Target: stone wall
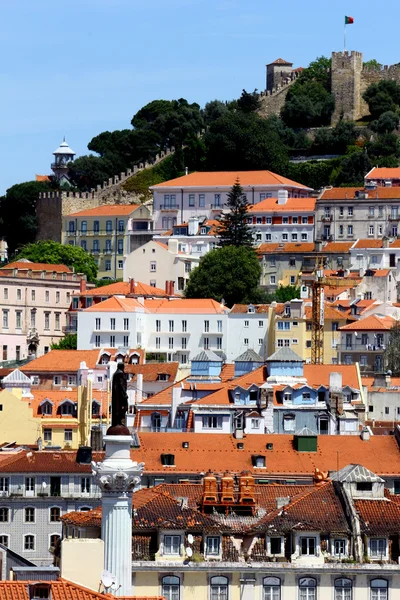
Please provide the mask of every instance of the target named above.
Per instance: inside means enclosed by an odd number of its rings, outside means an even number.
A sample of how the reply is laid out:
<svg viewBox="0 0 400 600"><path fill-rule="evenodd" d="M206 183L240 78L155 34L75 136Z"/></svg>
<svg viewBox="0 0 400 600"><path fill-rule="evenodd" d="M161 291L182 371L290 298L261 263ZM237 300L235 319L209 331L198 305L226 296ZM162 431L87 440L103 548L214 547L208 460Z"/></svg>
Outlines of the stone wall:
<svg viewBox="0 0 400 600"><path fill-rule="evenodd" d="M125 173L117 175L88 192L73 192L66 191L44 192L40 193L36 207L36 214L38 225L37 240L53 240L61 243L62 223L62 216L108 204L125 204L140 203L137 195L121 189L123 183L145 169L152 168L174 152L175 148L169 148L156 156L153 162L142 163L134 166Z"/></svg>
<svg viewBox="0 0 400 600"><path fill-rule="evenodd" d="M283 83L278 85L271 91L262 92L260 95L261 106L259 110L259 115L266 118L274 114L279 116L282 109L285 103L286 97L291 85L294 83L298 76L297 72L293 72L291 76L286 79Z"/></svg>

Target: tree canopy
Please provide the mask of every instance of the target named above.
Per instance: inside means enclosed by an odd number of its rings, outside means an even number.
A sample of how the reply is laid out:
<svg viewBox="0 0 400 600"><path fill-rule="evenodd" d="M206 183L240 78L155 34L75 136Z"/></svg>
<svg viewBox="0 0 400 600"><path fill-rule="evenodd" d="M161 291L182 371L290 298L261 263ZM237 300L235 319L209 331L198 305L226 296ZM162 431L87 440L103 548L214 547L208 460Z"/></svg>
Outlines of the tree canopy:
<svg viewBox="0 0 400 600"><path fill-rule="evenodd" d="M378 119L382 114L389 111L396 112L400 106L400 86L395 81L389 80L383 80L379 82L371 84L363 94L363 98L367 102L371 115L374 119Z"/></svg>
<svg viewBox="0 0 400 600"><path fill-rule="evenodd" d="M290 88L287 94L285 103L281 111L281 116L283 120L289 127L300 128L318 127L330 124L335 105L334 97L319 81L313 80L302 81L300 77Z"/></svg>
<svg viewBox="0 0 400 600"><path fill-rule="evenodd" d="M93 257L85 252L82 248L75 246L65 245L52 241L39 241L37 242L28 244L22 248L18 253L18 259L22 258L26 258L34 262L54 264L63 264L74 269L75 273L81 273L86 275L88 281L92 282L96 280L97 272L97 266Z"/></svg>
<svg viewBox="0 0 400 600"><path fill-rule="evenodd" d="M220 238L220 246L252 246L253 241L251 228L248 226L247 219L249 204L238 179L231 189L227 196L226 207L229 209L229 213L224 213L220 220L220 224L218 231Z"/></svg>
<svg viewBox="0 0 400 600"><path fill-rule="evenodd" d="M8 251L10 256L22 245L31 242L35 240L37 231L36 210L36 203L40 192L51 189L51 183L43 182L30 181L12 186L6 192L5 196L0 197L0 237L4 237L8 244Z"/></svg>
<svg viewBox="0 0 400 600"><path fill-rule="evenodd" d="M201 258L199 266L191 272L185 292L185 298L212 298L219 302L224 299L228 307L232 307L236 303L261 302L263 295L260 291L259 284L261 273L261 265L254 249L247 247L226 246L211 251Z"/></svg>
<svg viewBox="0 0 400 600"><path fill-rule="evenodd" d="M385 354L385 368L391 371L393 376L398 377L400 376L400 328L397 320L390 331L388 345L387 343Z"/></svg>
<svg viewBox="0 0 400 600"><path fill-rule="evenodd" d="M76 350L77 348L77 334L67 334L61 339L60 339L58 343L51 344L51 348L52 350L56 349L65 350Z"/></svg>

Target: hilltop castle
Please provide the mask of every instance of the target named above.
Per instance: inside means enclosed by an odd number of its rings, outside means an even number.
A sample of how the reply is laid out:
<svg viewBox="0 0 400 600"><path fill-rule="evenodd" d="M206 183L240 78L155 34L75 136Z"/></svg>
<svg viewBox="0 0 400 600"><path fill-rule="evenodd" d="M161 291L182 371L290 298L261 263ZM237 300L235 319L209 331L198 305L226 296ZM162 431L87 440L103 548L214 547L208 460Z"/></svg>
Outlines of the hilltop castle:
<svg viewBox="0 0 400 600"><path fill-rule="evenodd" d="M341 117L347 120L357 120L369 114L368 107L362 97L363 94L370 84L384 80L393 80L400 84L400 64L380 68L364 68L362 52L346 52L332 52L331 80L332 92L335 97L335 111L332 118L333 123L337 122ZM293 69L293 64L280 58L266 66L266 91L262 95L262 113L266 116L279 113L284 104L288 91L303 69L301 68Z"/></svg>

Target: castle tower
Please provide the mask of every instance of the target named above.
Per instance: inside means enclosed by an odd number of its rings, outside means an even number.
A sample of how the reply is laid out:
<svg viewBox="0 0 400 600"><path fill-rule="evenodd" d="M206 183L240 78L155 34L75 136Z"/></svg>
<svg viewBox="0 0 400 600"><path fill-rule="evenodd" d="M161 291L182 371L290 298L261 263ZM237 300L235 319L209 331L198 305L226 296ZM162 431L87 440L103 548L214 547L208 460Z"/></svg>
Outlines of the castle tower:
<svg viewBox="0 0 400 600"><path fill-rule="evenodd" d="M68 173L68 163L74 160L75 153L69 146L64 137L63 141L57 149L52 153L55 157L54 162L50 165L53 171L57 180L59 180Z"/></svg>
<svg viewBox="0 0 400 600"><path fill-rule="evenodd" d="M361 52L352 51L352 53L346 52L332 52L331 85L332 92L335 98L335 110L332 119L332 124L337 123L341 118L354 121L361 117L361 77L363 66L363 56Z"/></svg>
<svg viewBox="0 0 400 600"><path fill-rule="evenodd" d="M279 58L271 63L266 65L266 90L271 92L275 89L277 85L281 85L283 81L291 78L293 69L293 63L288 62L281 58Z"/></svg>
<svg viewBox="0 0 400 600"><path fill-rule="evenodd" d="M139 486L144 464L131 461L130 453L131 436L118 433L118 427L111 427L108 434L104 437L106 448L104 461L100 463L92 463L92 472L102 492L102 529L101 536L104 543L104 565L106 570L116 578L116 584L112 594L118 596L132 596L132 495L135 487Z"/></svg>

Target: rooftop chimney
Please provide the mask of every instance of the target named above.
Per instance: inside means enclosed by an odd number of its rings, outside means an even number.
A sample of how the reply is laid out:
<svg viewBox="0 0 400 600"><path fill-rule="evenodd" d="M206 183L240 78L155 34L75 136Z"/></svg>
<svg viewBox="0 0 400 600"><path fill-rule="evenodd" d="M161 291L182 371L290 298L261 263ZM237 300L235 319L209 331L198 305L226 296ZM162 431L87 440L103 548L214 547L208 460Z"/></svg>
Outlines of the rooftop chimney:
<svg viewBox="0 0 400 600"><path fill-rule="evenodd" d="M83 276L80 280L80 293L84 293L86 290L86 280Z"/></svg>
<svg viewBox="0 0 400 600"><path fill-rule="evenodd" d="M130 294L134 294L135 292L135 279L133 278L131 278L129 282L130 286L129 288L129 292Z"/></svg>
<svg viewBox="0 0 400 600"><path fill-rule="evenodd" d="M368 427L363 427L360 436L361 434L361 439L364 441L369 441L370 439L370 432Z"/></svg>
<svg viewBox="0 0 400 600"><path fill-rule="evenodd" d="M278 205L284 205L287 203L288 197L288 191L286 190L278 190Z"/></svg>
<svg viewBox="0 0 400 600"><path fill-rule="evenodd" d="M185 175L188 175L188 167L185 167Z"/></svg>

